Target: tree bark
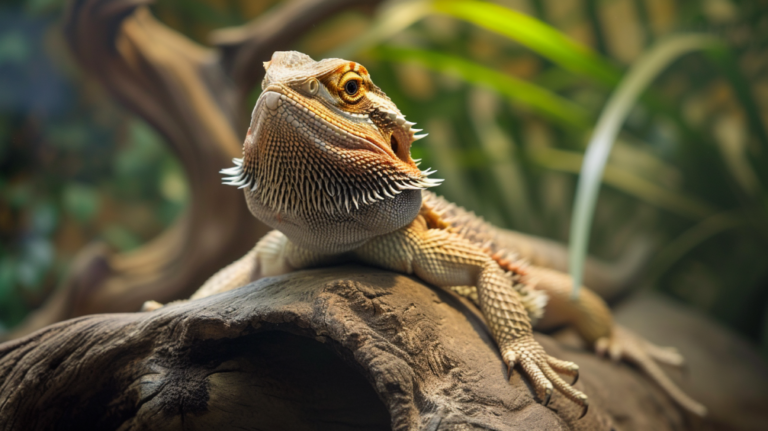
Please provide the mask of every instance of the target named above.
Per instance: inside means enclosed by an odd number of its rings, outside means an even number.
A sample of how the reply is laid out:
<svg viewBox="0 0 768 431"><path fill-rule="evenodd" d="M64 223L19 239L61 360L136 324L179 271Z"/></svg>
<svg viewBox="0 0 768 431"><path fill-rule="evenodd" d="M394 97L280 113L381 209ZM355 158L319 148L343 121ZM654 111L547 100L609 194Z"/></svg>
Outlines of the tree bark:
<svg viewBox="0 0 768 431"><path fill-rule="evenodd" d="M448 293L430 289L413 278L375 269L352 266L295 272L285 276L265 279L232 291L199 300L169 305L153 312L86 316L55 324L19 340L0 344L0 428L8 430L53 429L241 429L258 430L347 429L446 430L450 429L533 430L612 430L618 420L622 430L686 430L690 423L668 398L644 376L627 366L612 364L580 349L566 348L545 335L536 336L550 354L579 363L582 371L577 387L590 395L590 412L579 421L580 408L556 393L548 406L541 405L516 369L509 380L497 350L475 309Z"/></svg>

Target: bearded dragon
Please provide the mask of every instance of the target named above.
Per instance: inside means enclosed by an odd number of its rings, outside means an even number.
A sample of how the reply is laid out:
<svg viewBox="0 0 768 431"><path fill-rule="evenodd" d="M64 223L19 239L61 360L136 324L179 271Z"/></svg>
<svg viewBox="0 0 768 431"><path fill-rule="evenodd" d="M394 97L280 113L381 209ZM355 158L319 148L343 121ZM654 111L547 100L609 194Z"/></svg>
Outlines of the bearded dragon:
<svg viewBox="0 0 768 431"><path fill-rule="evenodd" d="M533 324L570 324L596 352L635 363L654 379L681 407L702 416L707 409L681 391L654 362L682 365L682 357L672 349L659 347L614 324L608 306L595 294L584 287L576 301L570 299L571 281L566 274L527 263L514 247L499 240L499 231L473 214L425 190L443 182L430 177L435 170L421 171L410 155L410 144L426 136L402 115L395 104L373 82L365 66L343 59L327 59L317 62L301 52L277 52L264 65L266 72L243 147L243 158L234 160L235 167L223 170L225 183L243 189L248 207L254 216L273 228L247 255L213 275L190 299L196 299L238 287L261 277L278 275L305 268L355 261L418 277L428 283L452 290L471 299L480 308L509 372L516 366L527 376L540 400L547 404L555 389L583 408L582 417L587 411L589 399L560 376L578 377L578 364L549 356L533 336Z"/></svg>

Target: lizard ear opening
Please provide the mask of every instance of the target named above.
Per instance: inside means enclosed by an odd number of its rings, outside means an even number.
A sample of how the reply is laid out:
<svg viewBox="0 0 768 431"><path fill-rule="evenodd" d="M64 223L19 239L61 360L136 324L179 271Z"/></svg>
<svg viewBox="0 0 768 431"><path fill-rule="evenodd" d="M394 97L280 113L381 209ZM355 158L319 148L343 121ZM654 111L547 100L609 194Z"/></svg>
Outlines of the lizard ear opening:
<svg viewBox="0 0 768 431"><path fill-rule="evenodd" d="M397 137L395 133L390 134L390 146L392 151L397 158L404 162L408 163L409 159L409 147L405 145L401 145L401 140Z"/></svg>
<svg viewBox="0 0 768 431"><path fill-rule="evenodd" d="M391 148L394 154L398 156L399 144L394 134L392 134L390 140L390 141Z"/></svg>
<svg viewBox="0 0 768 431"><path fill-rule="evenodd" d="M406 163L410 163L410 146L403 141L402 136L397 136L397 133L390 133L390 147L395 156L400 160Z"/></svg>

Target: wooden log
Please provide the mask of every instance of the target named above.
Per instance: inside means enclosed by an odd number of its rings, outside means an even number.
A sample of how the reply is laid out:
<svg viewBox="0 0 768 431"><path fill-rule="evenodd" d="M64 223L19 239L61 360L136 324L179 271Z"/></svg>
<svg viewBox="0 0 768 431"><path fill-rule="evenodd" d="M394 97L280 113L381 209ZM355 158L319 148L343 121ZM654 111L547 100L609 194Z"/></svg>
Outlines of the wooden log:
<svg viewBox="0 0 768 431"><path fill-rule="evenodd" d="M509 380L499 354L476 310L450 294L427 287L416 279L372 268L349 266L305 271L269 278L208 298L169 305L153 312L92 315L61 322L0 347L0 430L57 429L145 429L352 430L356 429L435 430L476 429L507 430L611 430L618 421L621 430L688 430L690 423L665 394L638 372L625 365L611 363L579 349L565 348L548 336L536 336L550 354L579 363L583 370L576 386L591 396L589 414L578 420L580 409L556 392L548 406L542 405L516 369Z"/></svg>

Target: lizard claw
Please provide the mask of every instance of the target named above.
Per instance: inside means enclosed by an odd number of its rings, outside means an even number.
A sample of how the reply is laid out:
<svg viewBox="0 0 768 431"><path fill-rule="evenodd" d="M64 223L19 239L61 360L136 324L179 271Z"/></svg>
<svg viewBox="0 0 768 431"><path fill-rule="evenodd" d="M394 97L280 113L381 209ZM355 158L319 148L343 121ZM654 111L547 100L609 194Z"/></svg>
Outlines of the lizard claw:
<svg viewBox="0 0 768 431"><path fill-rule="evenodd" d="M598 339L595 343L595 350L598 355L608 356L615 361L625 360L636 365L646 373L655 382L679 405L685 409L699 416L705 416L707 411L706 407L689 397L667 376L656 362L678 367L682 367L685 363L683 356L675 348L657 346L625 328L615 325L610 336Z"/></svg>
<svg viewBox="0 0 768 431"><path fill-rule="evenodd" d="M588 404L588 400L585 400L584 405L583 411L582 412L578 419L580 419L584 417L587 414L589 406Z"/></svg>
<svg viewBox="0 0 768 431"><path fill-rule="evenodd" d="M553 390L550 386L550 388L547 388L547 391L545 395L545 398L542 404L544 406L548 406L548 405L550 401Z"/></svg>
<svg viewBox="0 0 768 431"><path fill-rule="evenodd" d="M572 375L578 377L578 365L572 362L562 360L549 356L532 336L525 336L501 346L502 356L510 371L515 365L519 365L530 381L538 397L543 400L545 407L550 401L555 388L569 399L579 405L584 407L588 405L587 396L573 387L562 379L558 373Z"/></svg>

